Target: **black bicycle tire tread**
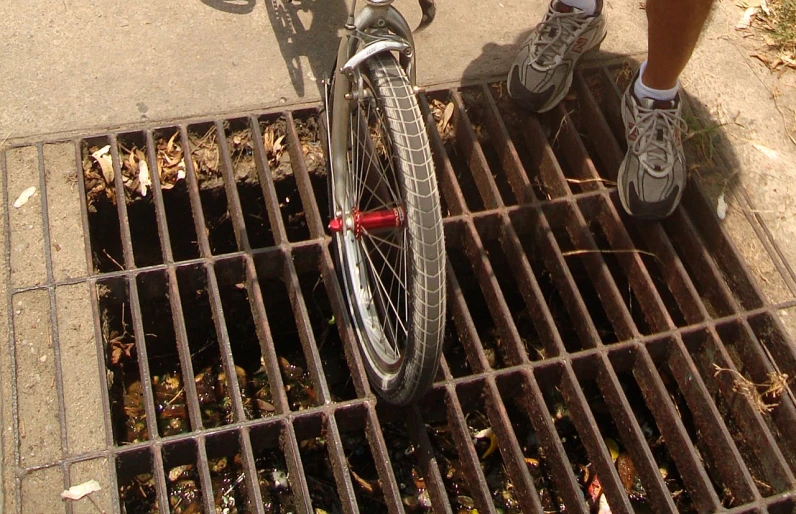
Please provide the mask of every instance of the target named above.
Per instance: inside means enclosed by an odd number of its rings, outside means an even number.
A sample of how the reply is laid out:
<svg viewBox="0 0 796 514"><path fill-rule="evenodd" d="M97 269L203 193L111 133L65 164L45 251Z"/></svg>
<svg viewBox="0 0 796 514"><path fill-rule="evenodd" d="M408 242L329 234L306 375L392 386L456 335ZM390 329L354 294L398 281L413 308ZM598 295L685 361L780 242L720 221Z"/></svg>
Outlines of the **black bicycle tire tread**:
<svg viewBox="0 0 796 514"><path fill-rule="evenodd" d="M381 100L388 127L392 135L394 151L404 178L407 228L413 245L413 319L411 324L414 351L405 355L405 362L392 387L380 392L390 403L407 404L419 398L433 383L440 360L445 329L446 295L444 234L438 188L426 128L413 90L402 68L391 54L377 54L365 63L375 91Z"/></svg>

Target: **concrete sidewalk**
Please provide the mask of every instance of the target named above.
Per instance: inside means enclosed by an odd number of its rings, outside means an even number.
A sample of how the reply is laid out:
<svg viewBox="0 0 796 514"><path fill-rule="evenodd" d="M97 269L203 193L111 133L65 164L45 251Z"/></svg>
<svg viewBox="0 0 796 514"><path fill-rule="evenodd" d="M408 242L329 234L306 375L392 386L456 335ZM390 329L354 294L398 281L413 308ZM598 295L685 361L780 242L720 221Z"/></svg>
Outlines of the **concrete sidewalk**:
<svg viewBox="0 0 796 514"><path fill-rule="evenodd" d="M267 107L317 101L318 84L334 58L337 28L342 24L346 9L345 0L211 0L141 1L129 4L108 0L7 0L0 5L0 15L5 28L0 40L0 151L5 145L60 139L77 134L147 124L168 124L170 120L229 114ZM796 148L787 135L796 103L793 71L778 79L750 55L754 49L734 27L742 11L730 0L718 0L714 14L682 82L696 100L706 129L695 133L715 155L692 156L692 171L700 174L715 202L722 193L730 206L725 223L757 276L771 303L793 299L794 284L781 276L753 230L765 224L782 250L782 264L796 266L796 166ZM506 72L517 46L546 9L546 2L525 0L438 0L438 21L417 37L420 84L429 85L498 76ZM604 56L642 59L646 48L646 17L637 0L613 0L606 5L610 33L602 48ZM0 394L0 417L3 442L0 446L0 484L13 479L15 471L8 453L13 434L8 398ZM0 203L0 241L7 256L17 234L4 234L9 205L24 188L9 179ZM0 380L8 382L8 314L0 315ZM395 1L414 26L421 16L415 0ZM783 320L796 337L796 312L783 312ZM0 274L0 298L6 299L10 269ZM16 501L0 491L0 513ZM778 89L784 93L776 104L771 95Z"/></svg>
<svg viewBox="0 0 796 514"><path fill-rule="evenodd" d="M11 141L51 134L121 126L129 124L249 110L259 107L319 99L317 82L329 70L335 53L337 28L342 25L347 9L344 0L263 1L183 0L168 3L148 0L121 8L118 2L109 0L9 1L0 5L0 17L5 20L6 32L0 39L0 106L0 141L7 137ZM471 77L490 75L507 68L517 41L538 21L547 5L526 0L505 0L487 3L471 0L439 1L437 22L418 36L419 81L426 85L459 80L465 72ZM609 13L616 28L604 48L610 52L624 54L644 51L644 13L632 2L615 2ZM415 0L400 0L396 3L414 27L421 16Z"/></svg>

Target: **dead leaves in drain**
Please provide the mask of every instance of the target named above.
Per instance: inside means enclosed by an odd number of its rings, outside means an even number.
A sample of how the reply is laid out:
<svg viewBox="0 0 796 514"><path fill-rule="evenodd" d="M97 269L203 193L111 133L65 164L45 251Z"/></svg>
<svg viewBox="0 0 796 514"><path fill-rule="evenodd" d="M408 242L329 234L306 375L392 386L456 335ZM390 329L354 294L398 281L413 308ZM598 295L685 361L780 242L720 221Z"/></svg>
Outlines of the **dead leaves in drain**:
<svg viewBox="0 0 796 514"><path fill-rule="evenodd" d="M115 184L116 176L110 144L101 147L93 146L87 148L87 154L83 161L83 170L89 210L94 209L93 204L103 197L115 204L116 200ZM126 147L123 143L119 143L119 165L127 201L148 196L152 188L152 173L145 149L133 144L131 148ZM161 189L166 190L173 188L178 181L185 178L186 168L182 146L177 140L179 132L175 131L169 138L159 137L156 141L156 152L155 157Z"/></svg>
<svg viewBox="0 0 796 514"><path fill-rule="evenodd" d="M431 112L436 123L438 132L444 143L453 137L453 116L455 107L453 102L444 103L436 99L432 99L430 103Z"/></svg>

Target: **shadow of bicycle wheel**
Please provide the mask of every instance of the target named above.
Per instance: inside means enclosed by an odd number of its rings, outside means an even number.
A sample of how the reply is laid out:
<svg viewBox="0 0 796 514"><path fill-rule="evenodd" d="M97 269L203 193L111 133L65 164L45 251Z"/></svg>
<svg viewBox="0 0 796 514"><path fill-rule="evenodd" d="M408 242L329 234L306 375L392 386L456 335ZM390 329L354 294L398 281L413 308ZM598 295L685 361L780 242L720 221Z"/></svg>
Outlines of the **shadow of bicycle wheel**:
<svg viewBox="0 0 796 514"><path fill-rule="evenodd" d="M205 5L221 11L233 14L247 14L251 13L255 6L256 0L201 0Z"/></svg>

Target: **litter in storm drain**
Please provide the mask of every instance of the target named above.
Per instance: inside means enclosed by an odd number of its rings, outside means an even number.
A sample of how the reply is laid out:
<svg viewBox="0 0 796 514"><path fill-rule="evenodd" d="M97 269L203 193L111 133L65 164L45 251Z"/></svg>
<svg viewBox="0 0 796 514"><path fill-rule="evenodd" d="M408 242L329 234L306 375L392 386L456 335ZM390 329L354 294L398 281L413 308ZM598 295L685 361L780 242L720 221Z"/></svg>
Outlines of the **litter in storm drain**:
<svg viewBox="0 0 796 514"><path fill-rule="evenodd" d="M699 512L738 507L737 512L790 512L796 487L796 411L788 377L796 376L796 354L775 313L778 305L767 304L696 183L691 184L682 207L666 222L641 224L624 216L613 186L624 142L615 118L622 69L595 67L578 72L573 93L561 106L538 119L514 108L502 83L431 91L419 99L428 122L442 198L448 260L448 319L443 361L434 388L419 405L406 409L388 408L373 397L349 327L325 232L328 211L323 132L317 108L85 138L78 143L94 287L113 443L106 451L115 464L116 497L121 512L564 512Z"/></svg>

